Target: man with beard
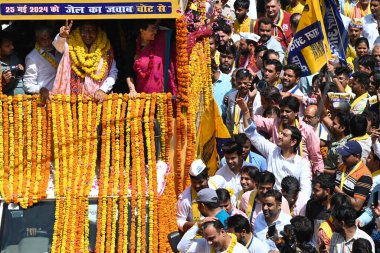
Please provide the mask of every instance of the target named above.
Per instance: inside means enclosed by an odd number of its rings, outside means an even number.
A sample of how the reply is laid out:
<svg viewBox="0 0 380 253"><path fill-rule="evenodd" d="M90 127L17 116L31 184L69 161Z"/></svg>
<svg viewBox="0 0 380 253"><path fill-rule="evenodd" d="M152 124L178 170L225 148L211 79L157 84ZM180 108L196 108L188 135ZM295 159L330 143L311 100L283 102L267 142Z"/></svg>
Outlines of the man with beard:
<svg viewBox="0 0 380 253"><path fill-rule="evenodd" d="M267 87L271 87L276 86L278 85L280 81L279 77L283 66L282 66L281 62L275 59L273 59L265 61L264 66L263 73L264 75L262 80L258 82L257 87L258 91L261 92Z"/></svg>
<svg viewBox="0 0 380 253"><path fill-rule="evenodd" d="M338 110L332 120L327 116L323 117L323 121L330 131L333 136L334 141L331 143L330 148L327 153L327 156L325 162L325 173L334 174L337 167L342 161L341 158L337 152L337 149L343 146L351 137L349 128L350 122L350 117L349 113L344 111Z"/></svg>
<svg viewBox="0 0 380 253"><path fill-rule="evenodd" d="M235 13L236 17L233 28L234 28L234 34L238 34L242 32L253 33L254 27L254 20L250 19L248 16L249 9L250 5L250 1L248 0L236 0L234 4Z"/></svg>
<svg viewBox="0 0 380 253"><path fill-rule="evenodd" d="M220 221L214 217L208 217L194 225L182 238L177 247L178 251L186 253L207 253L214 252L219 253L223 252L242 253L250 253L241 243L237 242L236 236L228 234L226 229L225 229ZM201 228L203 231L203 238L199 239L195 239L197 233Z"/></svg>
<svg viewBox="0 0 380 253"><path fill-rule="evenodd" d="M225 156L226 160L226 164L217 171L216 175L222 176L226 181L226 189L229 189L231 193L231 202L235 205L240 192L242 188L240 184L241 172L241 168L250 164L244 161L242 157L242 147L235 142L228 142L223 145L222 150Z"/></svg>
<svg viewBox="0 0 380 253"><path fill-rule="evenodd" d="M251 86L252 78L252 74L246 69L239 69L236 73L236 80L237 90L232 92L228 94L228 102L226 120L226 125L229 131L231 136L233 136L244 132L243 130L242 117L241 112L239 107L236 103L236 98L242 98L248 100L248 92Z"/></svg>
<svg viewBox="0 0 380 253"><path fill-rule="evenodd" d="M257 190L249 191L243 194L239 208L240 210L244 211L247 215L252 225L253 225L257 217L262 211L262 203L264 194L269 190L273 189L275 182L275 178L274 174L268 171L265 171L260 174ZM290 214L289 206L287 200L282 196L281 208L284 213Z"/></svg>
<svg viewBox="0 0 380 253"><path fill-rule="evenodd" d="M372 248L372 252L376 252L375 250L374 243L372 239L368 234L357 227L355 222L356 218L356 212L354 208L350 206L345 206L338 208L334 208L332 214L333 220L332 225L334 229L334 233L331 239L330 253L351 252L353 242L359 238L364 238L368 240L371 244Z"/></svg>
<svg viewBox="0 0 380 253"><path fill-rule="evenodd" d="M276 38L272 36L272 32L273 24L271 19L266 17L262 18L258 21L258 34L260 37L259 44L262 45L266 46L268 49L272 49L279 53L280 61L281 62L283 62L284 56L284 48L281 44Z"/></svg>
<svg viewBox="0 0 380 253"><path fill-rule="evenodd" d="M259 39L255 34L249 33L240 33L240 37L239 54L237 60L237 66L240 67L249 69L253 74L256 70L257 71L254 53L257 42Z"/></svg>
<svg viewBox="0 0 380 253"><path fill-rule="evenodd" d="M189 170L191 186L187 188L179 195L176 209L177 223L178 227L180 231L185 232L201 219L201 214L198 209L198 203L194 201L199 191L205 188L209 188L216 189L225 187L225 180L220 176L214 176L210 178L208 173L208 169L201 159L194 161L191 165L190 170Z"/></svg>
<svg viewBox="0 0 380 253"><path fill-rule="evenodd" d="M221 47L219 47L220 56L219 57L219 63L220 61L219 67L220 71L225 74L229 76L230 79L234 69L234 63L236 55L236 47L235 45L227 46L229 45L225 45Z"/></svg>
<svg viewBox="0 0 380 253"><path fill-rule="evenodd" d="M313 222L314 229L314 233L312 241L314 245L317 245L317 238L318 230L320 226L323 222L329 218L330 214L330 200L334 192L335 184L332 176L325 174L321 174L313 180L313 190L312 199L309 200L306 205L306 211L305 215L309 220Z"/></svg>
<svg viewBox="0 0 380 253"><path fill-rule="evenodd" d="M304 158L297 154L297 150L300 144L302 137L301 133L299 129L289 124L285 124L281 127L281 131L277 139L275 144L267 139L257 132L255 123L251 121L250 113L246 102L242 99L238 99L237 102L241 109L243 116L244 130L253 145L263 156L267 158L268 166L268 170L274 174L276 178L276 182L274 188L281 191L281 182L286 176L291 175L298 179L301 184L301 188L300 192L306 196L310 196L311 192L311 172L310 163ZM282 116L287 114L289 109L284 109L284 105L281 103L285 100L282 100L280 104L281 111Z"/></svg>
<svg viewBox="0 0 380 253"><path fill-rule="evenodd" d="M259 240L267 242L272 250L276 249L275 243L270 239L274 239L277 231L277 235L280 235L281 231L283 231L285 225L290 224L291 216L283 212L281 209L282 194L279 191L271 189L265 193L263 197L262 210L263 212L259 214L254 224L254 234ZM274 226L275 234L269 234L268 233L270 226Z"/></svg>
<svg viewBox="0 0 380 253"><path fill-rule="evenodd" d="M300 90L298 85L299 83L301 73L301 69L298 65L290 64L289 65L285 65L283 68L283 72L282 83L278 85L278 88L282 94L283 98L285 96L293 95L302 96L304 95Z"/></svg>
<svg viewBox="0 0 380 253"><path fill-rule="evenodd" d="M288 48L288 45L292 38L292 35L290 29L290 18L291 14L281 9L281 5L280 0L265 0L265 16L270 19L271 23L275 24L271 33L275 38L279 42L280 42L283 48ZM256 24L255 28L255 32L258 32L259 25Z"/></svg>
<svg viewBox="0 0 380 253"><path fill-rule="evenodd" d="M227 220L228 231L231 233L235 234L239 243L240 243L246 247L250 253L266 253L269 251L269 247L266 243L261 241L257 238L255 237L251 231L251 227L249 222L244 216L240 215L236 215L229 217Z"/></svg>

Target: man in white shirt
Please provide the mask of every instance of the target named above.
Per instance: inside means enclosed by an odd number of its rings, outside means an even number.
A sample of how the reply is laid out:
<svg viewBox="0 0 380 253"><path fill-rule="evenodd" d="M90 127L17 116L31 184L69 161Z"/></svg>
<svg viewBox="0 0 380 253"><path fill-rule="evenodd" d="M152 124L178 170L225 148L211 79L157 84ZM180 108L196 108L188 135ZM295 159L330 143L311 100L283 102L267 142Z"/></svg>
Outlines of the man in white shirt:
<svg viewBox="0 0 380 253"><path fill-rule="evenodd" d="M370 6L371 14L367 15L363 17L363 34L362 32L363 37L367 38L370 46L371 51L376 39L379 35L379 33L377 27L378 26L377 22L380 18L380 0L371 0Z"/></svg>
<svg viewBox="0 0 380 253"><path fill-rule="evenodd" d="M372 248L372 252L376 252L375 250L374 243L372 239L368 234L357 227L355 221L356 217L356 213L355 209L351 206L343 206L338 208L334 208L332 214L333 220L332 224L334 228L334 233L331 239L330 253L338 253L353 252L352 250L353 242L359 238L363 238L368 240L371 244Z"/></svg>
<svg viewBox="0 0 380 253"><path fill-rule="evenodd" d="M227 222L228 230L230 233L234 233L237 237L238 242L245 246L248 250L251 253L266 253L270 250L268 245L264 242L255 237L251 231L251 227L250 223L244 216L240 215L235 215L228 218Z"/></svg>
<svg viewBox="0 0 380 253"><path fill-rule="evenodd" d="M291 95L295 95L302 96L304 95L299 88L298 84L300 79L301 71L300 67L296 65L292 64L291 64L283 66L283 70L282 83L278 85L278 88L282 94L282 96L286 96L289 94L285 94L283 93L288 93Z"/></svg>
<svg viewBox="0 0 380 253"><path fill-rule="evenodd" d="M266 139L257 132L255 123L251 119L250 113L247 104L244 100L238 100L237 102L241 108L245 130L246 134L256 148L263 156L267 158L268 170L274 174L276 178L276 182L274 188L281 191L281 182L284 177L291 175L298 179L301 184L301 192L306 196L311 196L311 167L308 161L297 154L297 148L301 142L302 136L300 130L293 126L288 125L279 130L281 131L277 143L277 145Z"/></svg>
<svg viewBox="0 0 380 253"><path fill-rule="evenodd" d="M177 247L178 251L185 253L208 253L212 252L221 253L229 252L236 253L250 253L241 243L237 242L236 235L229 235L225 229L222 224L217 218L213 217L208 217L201 221L198 222L187 231L182 238ZM203 238L195 239L197 233L201 228L203 231Z"/></svg>
<svg viewBox="0 0 380 253"><path fill-rule="evenodd" d="M273 189L268 191L264 194L263 201L263 212L259 214L255 222L254 227L254 234L259 240L267 242L272 250L276 249L275 243L270 239L274 239L276 236L280 236L280 232L284 230L284 225L290 224L291 216L283 212L281 209L282 194L278 191ZM274 226L274 229L269 230L269 226Z"/></svg>
<svg viewBox="0 0 380 253"><path fill-rule="evenodd" d="M61 53L57 52L52 44L53 38L53 31L49 28L45 27L41 27L35 31L36 41L35 48L26 56L25 63L26 69L24 75L24 89L26 93L33 94L40 94L44 103L48 97L49 93L52 89L56 75L58 65L61 59L62 55Z"/></svg>
<svg viewBox="0 0 380 253"><path fill-rule="evenodd" d="M240 192L242 188L240 183L241 173L240 171L242 167L251 164L244 161L242 155L242 147L235 142L231 141L224 144L222 150L225 156L226 160L226 164L217 171L216 175L222 176L226 182L226 189L230 190L232 204L235 205Z"/></svg>
<svg viewBox="0 0 380 253"><path fill-rule="evenodd" d="M209 188L216 189L225 187L225 181L222 176L217 176L209 177L208 169L201 159L199 159L194 161L191 165L189 173L190 175L191 186L187 188L179 195L177 204L176 209L177 223L179 230L185 232L194 225L196 221L199 221L202 217L198 209L198 204L195 200L197 193L201 190L205 188Z"/></svg>

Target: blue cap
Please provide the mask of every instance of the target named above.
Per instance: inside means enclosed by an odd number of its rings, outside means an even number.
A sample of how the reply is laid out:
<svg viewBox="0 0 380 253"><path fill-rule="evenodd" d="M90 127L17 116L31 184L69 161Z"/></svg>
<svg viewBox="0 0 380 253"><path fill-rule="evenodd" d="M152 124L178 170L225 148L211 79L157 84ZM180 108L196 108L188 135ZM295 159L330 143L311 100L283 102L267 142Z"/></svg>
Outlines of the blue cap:
<svg viewBox="0 0 380 253"><path fill-rule="evenodd" d="M337 151L340 155L344 157L344 156L355 155L362 155L362 149L360 145L357 141L349 141L342 147L337 149Z"/></svg>

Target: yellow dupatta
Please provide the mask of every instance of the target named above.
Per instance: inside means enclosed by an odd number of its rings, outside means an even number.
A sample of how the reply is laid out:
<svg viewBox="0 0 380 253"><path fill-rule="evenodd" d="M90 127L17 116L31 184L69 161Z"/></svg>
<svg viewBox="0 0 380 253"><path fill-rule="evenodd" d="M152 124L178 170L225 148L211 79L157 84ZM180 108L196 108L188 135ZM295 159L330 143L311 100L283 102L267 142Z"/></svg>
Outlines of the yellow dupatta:
<svg viewBox="0 0 380 253"><path fill-rule="evenodd" d="M254 212L255 204L255 198L257 194L257 189L255 189L250 195L250 197L247 210L246 211L247 216L249 217L249 221L253 220L252 219L252 216Z"/></svg>
<svg viewBox="0 0 380 253"><path fill-rule="evenodd" d="M355 107L362 99L367 98L369 94L367 92L365 93L360 96L356 98L355 99L352 103L350 108L352 111Z"/></svg>
<svg viewBox="0 0 380 253"><path fill-rule="evenodd" d="M369 138L370 136L366 133L365 135L351 138L350 141L356 141L365 140Z"/></svg>

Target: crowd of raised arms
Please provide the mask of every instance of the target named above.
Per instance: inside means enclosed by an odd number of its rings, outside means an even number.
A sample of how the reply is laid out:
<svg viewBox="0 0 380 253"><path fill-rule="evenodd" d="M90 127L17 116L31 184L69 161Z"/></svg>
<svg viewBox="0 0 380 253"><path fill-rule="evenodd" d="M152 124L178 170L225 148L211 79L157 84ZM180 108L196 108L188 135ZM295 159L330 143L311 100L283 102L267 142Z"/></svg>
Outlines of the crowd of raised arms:
<svg viewBox="0 0 380 253"><path fill-rule="evenodd" d="M287 63L288 52L305 4L302 0L218 0L206 3L207 20L200 25L210 32L211 62L214 99L232 140L223 145L219 168L214 176L209 174L209 169L202 160L194 160L189 170L191 185L179 196L176 217L181 238L177 247L180 252L324 252L339 253L380 252L379 201L380 179L379 106L380 88L380 0L336 0L342 22L348 34L346 59L330 58L318 73L303 77L300 66ZM67 21L56 33L48 26L38 27L35 32L36 45L22 62L16 55L11 33L3 32L0 37L0 46L2 73L2 92L7 95L26 94L39 94L43 102L55 94L82 94L101 102L105 95L112 92L118 73L113 47L106 34L95 21L83 21L76 28L72 21ZM132 100L142 92L148 93L168 91L177 94L175 52L168 52L165 43L165 29L155 20L138 21L136 43L132 42L134 50L126 73L125 82Z"/></svg>

